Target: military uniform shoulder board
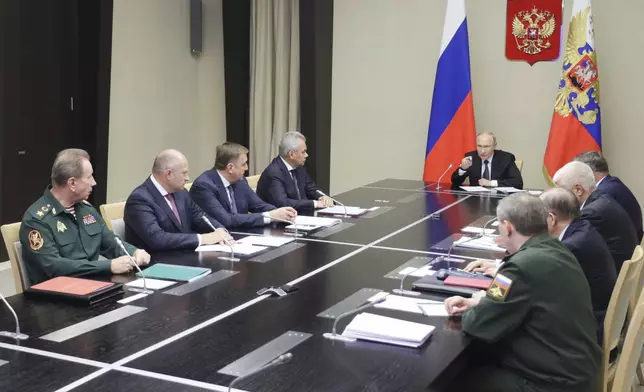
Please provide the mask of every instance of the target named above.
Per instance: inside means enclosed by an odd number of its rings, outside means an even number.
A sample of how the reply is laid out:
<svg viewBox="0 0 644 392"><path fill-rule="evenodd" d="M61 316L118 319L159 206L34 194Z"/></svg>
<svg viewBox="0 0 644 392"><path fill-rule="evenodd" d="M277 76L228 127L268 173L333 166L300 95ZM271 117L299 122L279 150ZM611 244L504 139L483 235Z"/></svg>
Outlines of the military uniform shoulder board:
<svg viewBox="0 0 644 392"><path fill-rule="evenodd" d="M51 210L49 205L43 205L39 207L34 207L34 210L32 210L32 215L36 218L40 220L46 216Z"/></svg>
<svg viewBox="0 0 644 392"><path fill-rule="evenodd" d="M487 295L492 298L499 301L504 301L508 294L513 283L513 281L501 273L497 273L489 287L487 291Z"/></svg>

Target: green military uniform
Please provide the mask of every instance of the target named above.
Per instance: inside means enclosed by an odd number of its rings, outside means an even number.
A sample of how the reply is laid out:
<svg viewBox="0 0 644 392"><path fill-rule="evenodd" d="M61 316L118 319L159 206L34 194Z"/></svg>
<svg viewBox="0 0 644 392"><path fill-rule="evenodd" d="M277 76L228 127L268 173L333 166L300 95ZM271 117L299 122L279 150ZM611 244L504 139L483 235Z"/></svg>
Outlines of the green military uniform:
<svg viewBox="0 0 644 392"><path fill-rule="evenodd" d="M593 391L600 368L601 352L596 336L596 322L593 314L589 286L582 270L574 256L559 241L544 234L530 239L514 254L506 258L486 294L477 305L463 314L462 325L465 333L490 344L491 354L499 365L477 386L476 391L513 391L582 392Z"/></svg>
<svg viewBox="0 0 644 392"><path fill-rule="evenodd" d="M57 276L73 276L77 277L102 274L107 275L111 274L111 259L125 255L115 240L115 235L106 226L104 221L96 209L87 200L74 205L75 216L65 210L58 200L54 197L48 187L41 198L31 205L24 214L20 230L20 239L26 272L32 285ZM123 243L131 254L137 249L131 245ZM108 259L99 260L99 254Z"/></svg>

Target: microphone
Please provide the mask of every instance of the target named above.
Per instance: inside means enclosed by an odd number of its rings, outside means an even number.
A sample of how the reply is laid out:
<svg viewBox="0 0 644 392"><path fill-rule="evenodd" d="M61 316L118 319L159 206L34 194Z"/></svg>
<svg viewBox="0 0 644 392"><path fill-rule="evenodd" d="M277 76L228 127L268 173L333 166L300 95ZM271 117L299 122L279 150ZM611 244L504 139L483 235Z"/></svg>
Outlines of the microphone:
<svg viewBox="0 0 644 392"><path fill-rule="evenodd" d="M218 259L226 260L235 262L240 260L239 258L235 258L234 248L233 245L228 242L229 241L224 240L224 244L228 246L230 249L230 257L222 256L218 257ZM206 216L205 214L201 216L202 220L206 222L206 224L214 231L218 230L214 227L214 226ZM225 228L221 228L224 230L228 233L228 232Z"/></svg>
<svg viewBox="0 0 644 392"><path fill-rule="evenodd" d="M367 300L367 303L359 307L352 310L346 312L337 317L334 322L332 329L332 333L324 333L323 336L325 338L335 340L341 340L347 342L354 342L357 340L355 338L343 336L337 334L337 325L340 319L345 317L365 310L385 301L388 293L384 292L380 292L373 297Z"/></svg>
<svg viewBox="0 0 644 392"><path fill-rule="evenodd" d="M484 225L481 233L466 240L460 243L459 244L459 245L465 243L481 238L485 236L486 236L486 229L489 224L497 220L496 216L486 222ZM457 244L455 241L451 246L448 251L447 258L447 265L448 269L450 268L451 254L452 251Z"/></svg>
<svg viewBox="0 0 644 392"><path fill-rule="evenodd" d="M143 282L144 289L142 291L138 289L133 288L129 288L130 291L139 292L152 295L153 291L147 289L147 283L146 278L144 274L136 262L133 258L129 253L121 240L118 236L114 236L115 240L119 246L125 253L128 257L131 262L141 275Z"/></svg>
<svg viewBox="0 0 644 392"><path fill-rule="evenodd" d="M0 292L0 298L11 312L14 318L16 325L16 332L0 331L0 336L14 339L19 340L27 340L29 336L25 334L21 333L20 328L19 321L17 316L14 310L6 300L4 296Z"/></svg>
<svg viewBox="0 0 644 392"><path fill-rule="evenodd" d="M441 185L440 184L442 179L449 170L453 167L453 163L450 163L446 170L444 171L438 179L437 184L437 191L440 191L441 187Z"/></svg>
<svg viewBox="0 0 644 392"><path fill-rule="evenodd" d="M323 196L329 197L330 199L344 208L344 213L345 211L344 217L346 218L348 217L347 210L346 206L342 203L335 199L327 195L321 191L319 190L316 191Z"/></svg>
<svg viewBox="0 0 644 392"><path fill-rule="evenodd" d="M271 220L273 220L289 224L290 225L294 225L294 229L295 231L294 236L296 237L296 241L299 236L298 231L298 227L295 221L289 221L284 219L278 218L270 217ZM288 235L288 233L285 233L283 234Z"/></svg>
<svg viewBox="0 0 644 392"><path fill-rule="evenodd" d="M232 387L240 381L270 368L289 363L292 360L293 356L290 352L281 355L273 360L267 364L259 368L244 375L241 375L233 380L229 385L228 392L232 392Z"/></svg>
<svg viewBox="0 0 644 392"><path fill-rule="evenodd" d="M438 262L444 259L444 256L440 256L414 269L403 275L400 284L400 288L392 290L395 294L403 295L420 296L421 294L420 292L409 290L404 290L404 282L407 277L422 268L432 263Z"/></svg>

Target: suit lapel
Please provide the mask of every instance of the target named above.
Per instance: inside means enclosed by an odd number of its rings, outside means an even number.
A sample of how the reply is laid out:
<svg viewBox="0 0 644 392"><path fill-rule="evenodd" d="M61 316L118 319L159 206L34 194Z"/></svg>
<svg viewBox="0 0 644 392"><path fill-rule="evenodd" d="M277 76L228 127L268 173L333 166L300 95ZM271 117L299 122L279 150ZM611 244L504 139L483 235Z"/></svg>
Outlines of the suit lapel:
<svg viewBox="0 0 644 392"><path fill-rule="evenodd" d="M499 179L501 176L502 169L503 167L502 156L503 155L499 154L499 151L495 151L495 152L491 166L491 179Z"/></svg>
<svg viewBox="0 0 644 392"><path fill-rule="evenodd" d="M289 184L291 185L287 187L287 196L290 198L297 199L297 190L295 189L295 185L293 180L288 169L284 163L281 157L277 157L278 165L283 173L283 176L286 180L288 185ZM297 174L297 169L293 169L293 175L296 176ZM294 191L290 195L288 191L290 188ZM298 185L299 183L299 177L298 180Z"/></svg>
<svg viewBox="0 0 644 392"><path fill-rule="evenodd" d="M181 191L174 193L175 201L177 208L178 213L181 220L182 232L190 232L190 221L187 214L186 207L188 203L186 203L187 199L189 195L187 191Z"/></svg>
<svg viewBox="0 0 644 392"><path fill-rule="evenodd" d="M472 158L472 162L470 178L470 185L475 186L479 186L478 181L481 177L482 166L482 162L479 156L475 153Z"/></svg>
<svg viewBox="0 0 644 392"><path fill-rule="evenodd" d="M145 181L145 185L149 192L152 196L157 205L160 206L163 211L168 215L175 226L179 230L183 231L182 227L177 220L166 199L158 190L149 178ZM177 201L174 202L178 205Z"/></svg>
<svg viewBox="0 0 644 392"><path fill-rule="evenodd" d="M227 191L219 175L214 168L210 176L214 184L217 188L220 194L218 195L220 203L226 205L228 212L232 212L232 207L230 204Z"/></svg>

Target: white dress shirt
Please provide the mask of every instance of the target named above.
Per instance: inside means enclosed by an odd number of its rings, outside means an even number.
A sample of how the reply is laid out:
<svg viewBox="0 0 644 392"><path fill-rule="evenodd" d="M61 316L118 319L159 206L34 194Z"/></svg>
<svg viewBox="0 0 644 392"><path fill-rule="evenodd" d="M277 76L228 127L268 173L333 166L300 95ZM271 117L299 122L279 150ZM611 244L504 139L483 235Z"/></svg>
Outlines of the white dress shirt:
<svg viewBox="0 0 644 392"><path fill-rule="evenodd" d="M169 193L162 185L158 183L158 182L152 174L149 178L163 197L170 208L170 209L174 211L172 204L168 198L166 197ZM196 234L198 238L199 246L201 245L201 235L197 233L198 234ZM178 210L177 213L178 215Z"/></svg>
<svg viewBox="0 0 644 392"><path fill-rule="evenodd" d="M492 167L493 155L488 158L487 157L488 164L488 168L491 178L492 172ZM496 180L490 180L491 184L489 185L493 187L498 187L498 181ZM483 178L483 174L485 170L485 165L482 160L481 171L481 173L480 177ZM466 174L466 171L460 168L460 165L458 171L459 176L462 176ZM472 185L479 185L477 184L469 184Z"/></svg>
<svg viewBox="0 0 644 392"><path fill-rule="evenodd" d="M599 187L600 183L608 176L606 176L602 177L599 181L598 180L596 184L596 188Z"/></svg>
<svg viewBox="0 0 644 392"><path fill-rule="evenodd" d="M568 224L561 232L558 237L558 238L561 242L566 231L569 226Z"/></svg>

